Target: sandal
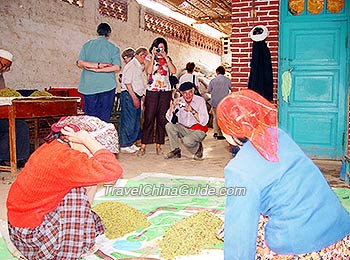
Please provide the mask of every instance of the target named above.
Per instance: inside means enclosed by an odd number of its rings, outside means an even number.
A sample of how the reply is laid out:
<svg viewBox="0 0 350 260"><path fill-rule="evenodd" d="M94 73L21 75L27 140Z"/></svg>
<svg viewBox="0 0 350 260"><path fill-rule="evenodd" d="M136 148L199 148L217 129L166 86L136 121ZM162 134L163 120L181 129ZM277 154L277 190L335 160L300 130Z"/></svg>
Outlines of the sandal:
<svg viewBox="0 0 350 260"><path fill-rule="evenodd" d="M163 153L163 151L160 144L156 144L156 154L158 155L162 155Z"/></svg>
<svg viewBox="0 0 350 260"><path fill-rule="evenodd" d="M137 151L137 156L140 157L144 156L146 152L146 149L142 147Z"/></svg>

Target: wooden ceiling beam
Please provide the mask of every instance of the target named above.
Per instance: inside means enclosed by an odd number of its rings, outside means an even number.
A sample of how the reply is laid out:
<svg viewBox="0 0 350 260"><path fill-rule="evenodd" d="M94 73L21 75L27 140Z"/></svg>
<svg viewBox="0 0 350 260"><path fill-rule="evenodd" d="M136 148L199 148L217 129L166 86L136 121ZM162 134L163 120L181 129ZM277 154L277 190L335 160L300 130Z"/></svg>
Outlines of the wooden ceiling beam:
<svg viewBox="0 0 350 260"><path fill-rule="evenodd" d="M170 0L165 2L169 2L175 5L176 6L178 6L182 4L185 0Z"/></svg>
<svg viewBox="0 0 350 260"><path fill-rule="evenodd" d="M217 15L222 15L215 9L217 8L213 8L211 7L213 6L209 5L201 0L195 0L199 2L208 9L215 12ZM198 6L193 5L195 9L196 8L197 10L201 10L202 9L198 8ZM185 2L187 2L188 3L192 1L190 0L189 0Z"/></svg>
<svg viewBox="0 0 350 260"><path fill-rule="evenodd" d="M231 16L216 17L217 18L209 17L210 16L206 17L200 18L195 22L198 23L206 23L204 24L211 23L231 23L232 19L231 20Z"/></svg>
<svg viewBox="0 0 350 260"><path fill-rule="evenodd" d="M222 0L213 0L213 2L217 2L215 3L221 7L221 9L222 9L226 11L227 13L231 14L232 12L232 5L228 5L227 2L228 1Z"/></svg>
<svg viewBox="0 0 350 260"><path fill-rule="evenodd" d="M197 20L197 18L193 16L188 14L182 10L182 9L177 6L179 5L175 5L174 2L174 1L178 1L176 0L163 0L163 2L164 2L176 9L178 12L195 20ZM194 5L190 2L189 1L187 2L186 0L186 2L194 8L198 10L205 16L207 15L207 13L200 9L199 9ZM185 1L181 1L184 2L185 2Z"/></svg>
<svg viewBox="0 0 350 260"><path fill-rule="evenodd" d="M191 0L155 0L161 3L173 10L175 10L180 13L195 20L195 24L206 24L217 29L218 30L226 34L230 34L229 30L225 24L231 24L232 9L227 7L227 3L223 0L213 0L218 7L214 8L201 0L195 0L205 8L201 8L195 5L195 1ZM184 2L185 2L194 9L198 11L195 15L190 12L186 12L186 8L182 7ZM215 17L212 15L208 15L208 10L216 13ZM223 10L225 14L219 13L218 9Z"/></svg>

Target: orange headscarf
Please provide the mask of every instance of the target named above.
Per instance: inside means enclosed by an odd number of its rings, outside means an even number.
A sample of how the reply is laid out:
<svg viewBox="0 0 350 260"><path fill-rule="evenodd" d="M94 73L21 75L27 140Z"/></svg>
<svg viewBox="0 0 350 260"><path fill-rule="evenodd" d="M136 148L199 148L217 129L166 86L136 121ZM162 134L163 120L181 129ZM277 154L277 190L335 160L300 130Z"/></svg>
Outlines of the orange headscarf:
<svg viewBox="0 0 350 260"><path fill-rule="evenodd" d="M254 91L248 89L232 93L225 97L219 104L216 111L218 123L222 131L226 134L236 138L241 138L245 137L249 139L252 144L261 155L267 160L273 162L280 161L277 155L278 143L278 135L277 110L275 106L264 98Z"/></svg>

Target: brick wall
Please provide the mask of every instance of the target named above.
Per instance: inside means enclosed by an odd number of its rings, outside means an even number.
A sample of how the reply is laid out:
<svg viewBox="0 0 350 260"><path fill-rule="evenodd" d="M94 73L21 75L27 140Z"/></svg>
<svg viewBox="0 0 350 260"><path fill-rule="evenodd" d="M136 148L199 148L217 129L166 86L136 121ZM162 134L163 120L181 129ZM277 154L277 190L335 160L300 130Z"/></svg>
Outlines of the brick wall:
<svg viewBox="0 0 350 260"><path fill-rule="evenodd" d="M279 12L279 0L237 0L232 2L232 31L231 40L232 62L232 67L231 71L232 79L232 90L236 91L247 87L250 69L250 62L252 50L252 41L248 35L250 31L254 26L261 25L265 25L269 31L269 35L265 40L270 50L273 70L274 90L274 100L277 100L278 57L278 46Z"/></svg>

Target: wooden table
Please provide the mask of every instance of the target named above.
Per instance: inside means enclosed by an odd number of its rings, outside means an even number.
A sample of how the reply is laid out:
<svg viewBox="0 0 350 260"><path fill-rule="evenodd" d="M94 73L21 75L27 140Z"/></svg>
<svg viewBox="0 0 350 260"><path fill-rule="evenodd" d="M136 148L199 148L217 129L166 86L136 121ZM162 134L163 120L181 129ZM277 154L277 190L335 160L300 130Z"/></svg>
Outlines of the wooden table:
<svg viewBox="0 0 350 260"><path fill-rule="evenodd" d="M29 97L7 98L0 98L0 119L9 119L9 136L10 158L10 166L0 166L0 171L10 171L13 176L17 173L16 143L15 122L15 118L30 119L37 119L41 117L57 117L77 114L77 105L80 99L79 97ZM35 149L39 146L38 133L38 120L35 120Z"/></svg>

